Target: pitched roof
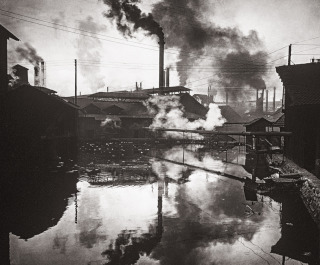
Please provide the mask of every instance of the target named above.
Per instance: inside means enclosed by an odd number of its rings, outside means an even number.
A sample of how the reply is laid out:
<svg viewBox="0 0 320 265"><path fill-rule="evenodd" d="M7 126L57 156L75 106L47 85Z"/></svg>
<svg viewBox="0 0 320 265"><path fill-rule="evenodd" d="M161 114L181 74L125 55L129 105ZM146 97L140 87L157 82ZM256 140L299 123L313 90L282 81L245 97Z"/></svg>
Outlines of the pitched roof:
<svg viewBox="0 0 320 265"><path fill-rule="evenodd" d="M183 106L186 112L192 113L203 117L207 114L208 109L201 104L193 97L188 93L182 93L178 95L176 95L180 98L180 102Z"/></svg>
<svg viewBox="0 0 320 265"><path fill-rule="evenodd" d="M241 116L231 107L228 105L224 106L219 106L219 107L221 111L221 115L225 118L227 122L231 123L242 122L243 120Z"/></svg>
<svg viewBox="0 0 320 265"><path fill-rule="evenodd" d="M273 126L276 127L284 127L285 125L285 117L284 112L274 123L273 121Z"/></svg>
<svg viewBox="0 0 320 265"><path fill-rule="evenodd" d="M276 67L276 70L280 77L285 87L286 95L289 97L291 106L308 105L315 105L320 104L320 74L319 76L320 68L320 63L310 63L306 64L302 64ZM286 104L290 104L287 101Z"/></svg>
<svg viewBox="0 0 320 265"><path fill-rule="evenodd" d="M57 92L48 88L39 86L32 86L43 92L47 94L56 94Z"/></svg>
<svg viewBox="0 0 320 265"><path fill-rule="evenodd" d="M262 117L258 118L257 118L250 121L245 124L246 127L254 124L258 122L264 121L265 122L271 124L271 122L266 119Z"/></svg>
<svg viewBox="0 0 320 265"><path fill-rule="evenodd" d="M49 93L46 91L41 89L41 87L32 86L28 84L24 84L9 92L9 96L11 94L13 95L17 93L22 90L33 90L42 93L55 100L60 102L65 105L66 105L75 109L79 109L79 107L71 102L63 98L51 93ZM49 88L48 90L50 90Z"/></svg>
<svg viewBox="0 0 320 265"><path fill-rule="evenodd" d="M13 66L12 69L20 69L18 68L23 69L29 70L29 69L19 64L17 64Z"/></svg>
<svg viewBox="0 0 320 265"><path fill-rule="evenodd" d="M18 41L20 40L8 30L0 24L0 34L4 34L8 40L10 38L15 40Z"/></svg>

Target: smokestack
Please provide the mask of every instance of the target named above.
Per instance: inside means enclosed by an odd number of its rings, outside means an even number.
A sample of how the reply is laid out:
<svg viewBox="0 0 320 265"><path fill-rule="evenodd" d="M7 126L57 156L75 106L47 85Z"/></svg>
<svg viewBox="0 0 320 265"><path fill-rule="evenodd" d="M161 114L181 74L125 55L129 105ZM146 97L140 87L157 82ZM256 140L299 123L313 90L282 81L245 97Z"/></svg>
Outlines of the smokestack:
<svg viewBox="0 0 320 265"><path fill-rule="evenodd" d="M266 112L268 112L268 90L266 90Z"/></svg>
<svg viewBox="0 0 320 265"><path fill-rule="evenodd" d="M164 68L163 73L163 87L167 86L166 85L166 71Z"/></svg>
<svg viewBox="0 0 320 265"><path fill-rule="evenodd" d="M164 38L163 36L159 36L159 70L159 84L160 94L163 94L164 80L164 45L165 43ZM161 29L162 31L162 28Z"/></svg>
<svg viewBox="0 0 320 265"><path fill-rule="evenodd" d="M228 91L226 91L226 105L228 105Z"/></svg>
<svg viewBox="0 0 320 265"><path fill-rule="evenodd" d="M46 87L46 82L45 67L45 62L43 61L41 61L41 86Z"/></svg>
<svg viewBox="0 0 320 265"><path fill-rule="evenodd" d="M142 82L140 82L140 90L142 90Z"/></svg>
<svg viewBox="0 0 320 265"><path fill-rule="evenodd" d="M274 91L273 100L273 111L277 110L276 109L276 103L275 105L276 97L276 87L274 87Z"/></svg>
<svg viewBox="0 0 320 265"><path fill-rule="evenodd" d="M170 84L170 69L168 66L166 69L166 87L169 87L170 86L169 82Z"/></svg>
<svg viewBox="0 0 320 265"><path fill-rule="evenodd" d="M40 71L39 62L36 62L36 65L34 67L34 86L40 86Z"/></svg>

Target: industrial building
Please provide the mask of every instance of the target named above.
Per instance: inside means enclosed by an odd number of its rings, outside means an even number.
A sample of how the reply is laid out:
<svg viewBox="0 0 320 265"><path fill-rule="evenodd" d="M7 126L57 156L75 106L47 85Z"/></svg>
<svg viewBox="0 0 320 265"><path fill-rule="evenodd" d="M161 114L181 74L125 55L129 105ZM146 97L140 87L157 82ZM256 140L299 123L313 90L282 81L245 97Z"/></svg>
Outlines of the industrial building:
<svg viewBox="0 0 320 265"><path fill-rule="evenodd" d="M286 144L285 155L300 166L310 171L318 174L316 168L316 164L319 168L320 150L320 88L320 63L314 60L310 63L294 65L282 66L275 68L280 77L284 87L284 107L283 111L285 115L284 123L285 127L285 131L289 131L293 133L292 137L287 139Z"/></svg>

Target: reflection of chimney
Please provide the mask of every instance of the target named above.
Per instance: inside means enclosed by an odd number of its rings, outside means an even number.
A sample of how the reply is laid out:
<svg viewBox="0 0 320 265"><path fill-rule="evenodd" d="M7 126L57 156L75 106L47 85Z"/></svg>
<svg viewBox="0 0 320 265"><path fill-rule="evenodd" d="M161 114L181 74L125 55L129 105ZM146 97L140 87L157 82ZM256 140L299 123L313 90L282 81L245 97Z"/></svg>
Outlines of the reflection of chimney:
<svg viewBox="0 0 320 265"><path fill-rule="evenodd" d="M38 61L34 67L34 86L40 86L40 70L39 63Z"/></svg>
<svg viewBox="0 0 320 265"><path fill-rule="evenodd" d="M159 84L160 94L163 94L164 80L164 48L165 40L164 42L164 37L160 37L159 40L159 74Z"/></svg>
<svg viewBox="0 0 320 265"><path fill-rule="evenodd" d="M156 233L158 238L161 238L163 230L162 217L162 202L163 188L163 184L162 180L159 179L158 182L158 214L157 212L158 218L158 222L157 229Z"/></svg>
<svg viewBox="0 0 320 265"><path fill-rule="evenodd" d="M42 87L46 87L46 83L45 68L45 62L43 61L41 61L41 85Z"/></svg>
<svg viewBox="0 0 320 265"><path fill-rule="evenodd" d="M170 86L169 81L170 83L170 69L168 66L166 69L166 87L169 87Z"/></svg>

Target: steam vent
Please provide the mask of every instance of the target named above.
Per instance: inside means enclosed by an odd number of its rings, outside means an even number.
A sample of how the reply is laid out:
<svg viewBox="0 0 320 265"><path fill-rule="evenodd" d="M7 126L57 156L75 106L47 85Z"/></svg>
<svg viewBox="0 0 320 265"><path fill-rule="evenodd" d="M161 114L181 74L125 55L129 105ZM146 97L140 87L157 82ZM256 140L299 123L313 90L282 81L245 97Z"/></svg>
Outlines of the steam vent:
<svg viewBox="0 0 320 265"><path fill-rule="evenodd" d="M0 44L0 134L1 140L0 173L0 264L29 265L193 265L320 264L320 55L319 18L320 1L276 1L226 1L190 0L157 0L151 4L147 0L57 1L10 0L1 5Z"/></svg>

